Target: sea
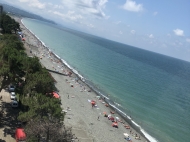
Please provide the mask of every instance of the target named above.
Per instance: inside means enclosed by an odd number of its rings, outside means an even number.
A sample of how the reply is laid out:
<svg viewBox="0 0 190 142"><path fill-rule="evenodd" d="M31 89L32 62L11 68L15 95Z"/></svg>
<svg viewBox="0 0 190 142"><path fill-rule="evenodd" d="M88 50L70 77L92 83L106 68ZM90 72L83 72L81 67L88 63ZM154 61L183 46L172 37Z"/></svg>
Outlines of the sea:
<svg viewBox="0 0 190 142"><path fill-rule="evenodd" d="M130 123L142 132L147 139L152 142L190 142L190 62L185 61L174 58L145 50L99 37L56 25L32 19L23 18L22 21L24 25L40 39L45 46L46 46L58 56L89 85L101 95L105 96L110 101L112 106L131 122Z"/></svg>

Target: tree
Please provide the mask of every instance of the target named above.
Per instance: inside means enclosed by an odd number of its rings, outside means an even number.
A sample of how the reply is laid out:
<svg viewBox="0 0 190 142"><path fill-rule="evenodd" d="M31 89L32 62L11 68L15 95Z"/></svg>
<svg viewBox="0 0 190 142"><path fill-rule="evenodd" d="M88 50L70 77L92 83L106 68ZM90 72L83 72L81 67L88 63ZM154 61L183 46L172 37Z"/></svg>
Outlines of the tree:
<svg viewBox="0 0 190 142"><path fill-rule="evenodd" d="M19 23L18 23L8 15L6 13L2 13L0 16L0 23L3 30L3 33L6 33L11 34L13 30L16 34L17 29L20 30L20 26Z"/></svg>
<svg viewBox="0 0 190 142"><path fill-rule="evenodd" d="M41 119L45 120L47 119L52 120L57 119L55 120L62 121L64 119L64 115L60 106L60 100L55 98L40 94L36 94L36 95L29 97L23 97L21 100L24 106L27 106L28 109L24 112L20 112L18 119L24 122L29 121L33 119Z"/></svg>
<svg viewBox="0 0 190 142"><path fill-rule="evenodd" d="M24 53L24 48L22 43L19 41L17 36L16 35L4 34L5 35L1 36L0 49L0 76L2 80L1 82L1 86L0 90L11 82L16 83L17 80L22 80L19 78L22 78L24 74L20 74L23 72L23 61L25 61L24 59L27 57L25 51Z"/></svg>
<svg viewBox="0 0 190 142"><path fill-rule="evenodd" d="M64 124L56 121L44 120L40 120L40 119L38 120L32 120L26 125L25 130L27 134L27 141L35 141L40 142L41 140L45 140L47 142L51 141L54 142L71 142L74 137L74 135L72 133L71 128L66 128Z"/></svg>
<svg viewBox="0 0 190 142"><path fill-rule="evenodd" d="M3 63L2 59L0 62L0 74L1 80L0 89L0 93L1 91L3 88L3 87L7 85L6 77L9 76L10 76L10 68L7 62L7 64L5 63Z"/></svg>
<svg viewBox="0 0 190 142"><path fill-rule="evenodd" d="M30 58L25 55L23 45L18 39L17 35L9 35L14 32L16 32L20 28L18 23L13 19L4 13L0 17L0 23L4 33L6 33L2 36L0 36L0 78L3 78L2 84L7 80L14 81L22 80L23 84L24 87L20 89L20 90L19 103L22 103L21 108L25 108L19 113L19 115L17 119L23 122L27 122L26 129L29 140L28 141L32 140L36 141L36 140L40 141L41 137L45 137L45 140L48 141L50 140L56 142L69 142L72 140L73 136L70 129L68 129L63 125L64 115L66 113L62 113L62 109L60 105L61 101L58 99L52 98L54 97L46 94L52 93L52 91L56 89L54 85L54 81L47 70L40 65L38 58ZM22 77L24 77L23 81Z"/></svg>
<svg viewBox="0 0 190 142"><path fill-rule="evenodd" d="M18 75L22 69L23 65L22 63L23 57L22 52L19 52L19 51L8 44L8 45L5 46L2 50L2 55L1 53L2 61L2 66L8 66L4 64L8 64L9 69L9 73L8 78L13 81L15 80L15 79Z"/></svg>
<svg viewBox="0 0 190 142"><path fill-rule="evenodd" d="M72 134L70 130L65 128L62 122L64 119L64 114L66 114L62 112L62 108L60 106L60 100L52 97L40 94L37 94L30 97L28 97L22 96L21 100L26 109L22 112L20 112L18 117L17 119L23 122L27 122L26 129L27 135L30 141L31 140L39 141L41 137L46 137L46 141L51 140L55 142L62 142L60 141L66 142L72 138ZM65 135L66 136L68 137L66 139ZM63 125L63 130L62 128Z"/></svg>
<svg viewBox="0 0 190 142"><path fill-rule="evenodd" d="M31 95L37 93L39 93L44 94L49 93L56 89L54 85L54 82L49 73L46 69L42 68L41 70L34 73L28 73L26 77L26 84L24 86L24 94L28 94L29 93Z"/></svg>
<svg viewBox="0 0 190 142"><path fill-rule="evenodd" d="M40 63L39 64L39 59L37 57L31 58L27 56L23 61L23 66L24 64L23 69L26 73L26 75L30 74L31 72L31 74L42 70L42 67Z"/></svg>

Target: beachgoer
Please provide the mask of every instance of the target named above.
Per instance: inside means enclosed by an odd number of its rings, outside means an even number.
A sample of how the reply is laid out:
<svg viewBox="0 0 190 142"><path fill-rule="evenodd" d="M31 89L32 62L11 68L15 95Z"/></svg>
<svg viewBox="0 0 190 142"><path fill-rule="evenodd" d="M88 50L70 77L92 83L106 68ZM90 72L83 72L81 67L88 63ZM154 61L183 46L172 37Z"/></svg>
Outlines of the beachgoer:
<svg viewBox="0 0 190 142"><path fill-rule="evenodd" d="M112 114L116 113L114 111L110 111L111 115Z"/></svg>
<svg viewBox="0 0 190 142"><path fill-rule="evenodd" d="M94 103L90 104L92 105L92 109L95 105Z"/></svg>
<svg viewBox="0 0 190 142"><path fill-rule="evenodd" d="M128 125L123 126L127 129L130 129L130 126Z"/></svg>
<svg viewBox="0 0 190 142"><path fill-rule="evenodd" d="M109 105L107 104L104 105L107 107L109 107Z"/></svg>
<svg viewBox="0 0 190 142"><path fill-rule="evenodd" d="M68 98L69 100L69 96L68 94Z"/></svg>
<svg viewBox="0 0 190 142"><path fill-rule="evenodd" d="M97 120L99 121L100 116L98 116Z"/></svg>
<svg viewBox="0 0 190 142"><path fill-rule="evenodd" d="M140 136L137 136L136 134L135 139L140 140Z"/></svg>

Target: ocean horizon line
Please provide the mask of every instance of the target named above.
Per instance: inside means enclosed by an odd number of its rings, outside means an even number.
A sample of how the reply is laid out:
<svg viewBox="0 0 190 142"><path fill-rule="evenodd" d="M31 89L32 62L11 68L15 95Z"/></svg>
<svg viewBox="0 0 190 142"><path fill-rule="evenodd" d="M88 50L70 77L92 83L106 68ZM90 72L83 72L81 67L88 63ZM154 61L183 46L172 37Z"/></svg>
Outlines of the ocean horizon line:
<svg viewBox="0 0 190 142"><path fill-rule="evenodd" d="M142 48L143 47L140 47L132 45L122 42L117 41L113 39L105 38L107 37L102 37L98 35L96 35L82 31L75 29L70 28L60 24L55 24L51 23L36 19L24 17L23 17L20 19L26 18L24 19L29 19L39 21L43 23L45 23L49 25L53 25L57 27L59 29L70 32L75 31L75 36L76 34L76 32L80 34L82 33L87 35L92 36L97 38L106 40L117 43L122 44L126 46L129 46L137 49L140 50L148 52L155 54L157 54L163 56L164 56L169 59L170 58L175 59L173 60L178 60L189 63L190 65L190 60L186 60L181 58L179 58L169 55L162 53L161 53L154 51ZM84 38L82 37L80 36L80 38Z"/></svg>

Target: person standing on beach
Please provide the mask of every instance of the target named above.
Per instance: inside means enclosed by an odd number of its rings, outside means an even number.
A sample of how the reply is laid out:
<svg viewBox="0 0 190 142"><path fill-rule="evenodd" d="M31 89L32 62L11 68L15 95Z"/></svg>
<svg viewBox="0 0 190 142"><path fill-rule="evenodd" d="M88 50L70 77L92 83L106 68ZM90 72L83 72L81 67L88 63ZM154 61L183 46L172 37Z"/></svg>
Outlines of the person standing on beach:
<svg viewBox="0 0 190 142"><path fill-rule="evenodd" d="M99 121L100 116L98 116L97 120Z"/></svg>

